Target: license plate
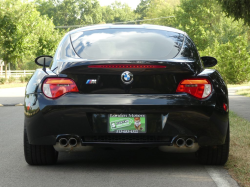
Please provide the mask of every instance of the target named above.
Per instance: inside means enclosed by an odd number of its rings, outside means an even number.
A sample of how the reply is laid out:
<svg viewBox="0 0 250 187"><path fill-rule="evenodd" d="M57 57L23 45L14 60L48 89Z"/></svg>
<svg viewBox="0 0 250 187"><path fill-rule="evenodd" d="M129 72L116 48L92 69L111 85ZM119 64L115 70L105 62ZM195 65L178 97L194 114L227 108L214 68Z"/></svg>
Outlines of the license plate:
<svg viewBox="0 0 250 187"><path fill-rule="evenodd" d="M144 114L109 114L109 118L108 131L110 133L146 133L146 115Z"/></svg>

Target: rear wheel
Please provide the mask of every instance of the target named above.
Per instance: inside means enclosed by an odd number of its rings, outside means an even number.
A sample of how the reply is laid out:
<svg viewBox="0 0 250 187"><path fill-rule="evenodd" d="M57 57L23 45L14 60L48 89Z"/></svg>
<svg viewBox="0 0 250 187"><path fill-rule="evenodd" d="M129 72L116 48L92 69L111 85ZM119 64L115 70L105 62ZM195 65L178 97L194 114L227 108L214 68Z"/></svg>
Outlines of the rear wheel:
<svg viewBox="0 0 250 187"><path fill-rule="evenodd" d="M229 125L228 127L227 136L224 145L215 146L211 147L202 147L198 152L198 157L201 164L212 165L223 165L227 162L229 154L230 135Z"/></svg>
<svg viewBox="0 0 250 187"><path fill-rule="evenodd" d="M56 152L53 146L47 145L33 145L29 144L27 134L26 129L24 129L24 153L26 162L30 165L49 165L57 163L58 153L57 150Z"/></svg>

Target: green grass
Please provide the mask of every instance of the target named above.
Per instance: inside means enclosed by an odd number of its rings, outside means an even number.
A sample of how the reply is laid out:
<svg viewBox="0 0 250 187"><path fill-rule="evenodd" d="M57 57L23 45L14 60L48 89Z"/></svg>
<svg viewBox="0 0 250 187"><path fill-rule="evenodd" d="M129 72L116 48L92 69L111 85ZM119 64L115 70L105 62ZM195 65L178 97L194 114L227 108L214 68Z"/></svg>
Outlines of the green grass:
<svg viewBox="0 0 250 187"><path fill-rule="evenodd" d="M238 116L234 113L230 111L230 134L231 132L230 139L231 137L230 144L230 150L229 159L226 165L226 167L229 171L230 175L242 186L250 186L250 122Z"/></svg>
<svg viewBox="0 0 250 187"><path fill-rule="evenodd" d="M245 96L250 97L250 89L244 89L242 90L238 90L236 93L236 94Z"/></svg>
<svg viewBox="0 0 250 187"><path fill-rule="evenodd" d="M4 84L0 84L0 89L4 88L8 88L21 87L26 87L26 84L28 83L6 83Z"/></svg>

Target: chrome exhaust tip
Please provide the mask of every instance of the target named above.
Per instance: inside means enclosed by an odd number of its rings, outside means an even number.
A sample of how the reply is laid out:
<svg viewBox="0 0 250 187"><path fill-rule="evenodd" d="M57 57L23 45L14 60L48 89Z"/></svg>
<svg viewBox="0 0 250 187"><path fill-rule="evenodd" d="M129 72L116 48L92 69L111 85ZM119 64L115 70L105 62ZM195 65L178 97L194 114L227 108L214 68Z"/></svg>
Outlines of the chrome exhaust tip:
<svg viewBox="0 0 250 187"><path fill-rule="evenodd" d="M68 141L70 146L75 147L77 144L78 143L76 138L70 138L69 141Z"/></svg>
<svg viewBox="0 0 250 187"><path fill-rule="evenodd" d="M59 139L59 144L62 146L66 147L68 144L68 140L66 138L63 138Z"/></svg>
<svg viewBox="0 0 250 187"><path fill-rule="evenodd" d="M182 138L178 138L176 141L176 145L179 147L183 146L184 144L185 146L185 140Z"/></svg>
<svg viewBox="0 0 250 187"><path fill-rule="evenodd" d="M186 146L188 147L192 147L194 143L194 140L190 138L189 137L186 141Z"/></svg>

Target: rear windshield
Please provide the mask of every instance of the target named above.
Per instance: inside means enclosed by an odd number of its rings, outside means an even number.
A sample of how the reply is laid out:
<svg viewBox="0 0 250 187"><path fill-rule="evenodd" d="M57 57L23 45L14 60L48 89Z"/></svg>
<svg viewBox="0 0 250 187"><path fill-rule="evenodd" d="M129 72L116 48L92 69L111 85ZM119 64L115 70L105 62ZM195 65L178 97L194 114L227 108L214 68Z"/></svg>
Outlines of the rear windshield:
<svg viewBox="0 0 250 187"><path fill-rule="evenodd" d="M94 30L86 31L75 33L71 35L72 44L74 49L79 56L84 59L99 60L103 59L120 60L142 60L171 59L175 57L179 52L182 46L184 38L183 34L161 30L145 29L101 29L99 30Z"/></svg>

